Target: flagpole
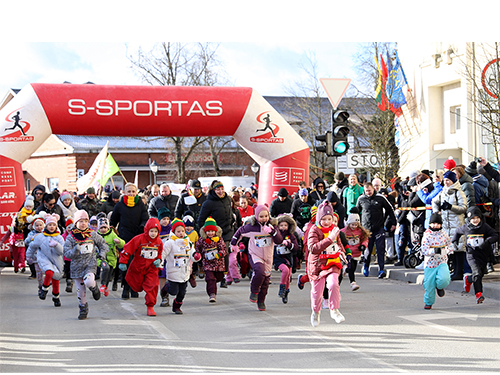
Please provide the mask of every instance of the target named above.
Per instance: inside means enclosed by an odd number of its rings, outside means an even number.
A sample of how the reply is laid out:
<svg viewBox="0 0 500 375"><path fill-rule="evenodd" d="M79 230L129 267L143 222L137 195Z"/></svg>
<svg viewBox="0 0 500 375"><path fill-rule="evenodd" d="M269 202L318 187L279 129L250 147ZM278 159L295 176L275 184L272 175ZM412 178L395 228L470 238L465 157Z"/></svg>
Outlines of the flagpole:
<svg viewBox="0 0 500 375"><path fill-rule="evenodd" d="M127 179L126 179L121 170L120 169L120 173L123 178L125 181L125 183L128 183Z"/></svg>

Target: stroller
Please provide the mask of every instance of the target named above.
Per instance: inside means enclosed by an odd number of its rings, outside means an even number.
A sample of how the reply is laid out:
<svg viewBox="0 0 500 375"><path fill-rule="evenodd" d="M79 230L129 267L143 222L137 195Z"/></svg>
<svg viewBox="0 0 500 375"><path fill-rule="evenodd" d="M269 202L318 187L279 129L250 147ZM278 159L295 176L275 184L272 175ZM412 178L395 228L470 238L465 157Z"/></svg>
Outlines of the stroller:
<svg viewBox="0 0 500 375"><path fill-rule="evenodd" d="M415 268L415 267L423 262L424 258L421 251L421 245L422 244L418 243L414 245L414 247L410 250L409 254L405 255L403 259L403 263L406 268Z"/></svg>

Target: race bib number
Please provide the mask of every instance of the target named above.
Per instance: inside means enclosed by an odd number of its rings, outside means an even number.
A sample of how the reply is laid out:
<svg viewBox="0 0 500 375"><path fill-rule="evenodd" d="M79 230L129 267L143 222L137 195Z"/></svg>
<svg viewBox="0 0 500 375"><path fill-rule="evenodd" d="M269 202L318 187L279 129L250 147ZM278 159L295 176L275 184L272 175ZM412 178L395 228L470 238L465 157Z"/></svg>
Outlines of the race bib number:
<svg viewBox="0 0 500 375"><path fill-rule="evenodd" d="M349 246L355 246L359 244L360 243L359 236L355 236L351 237L347 237L348 242Z"/></svg>
<svg viewBox="0 0 500 375"><path fill-rule="evenodd" d="M24 240L16 240L15 242L15 246L18 247L25 247L25 243Z"/></svg>
<svg viewBox="0 0 500 375"><path fill-rule="evenodd" d="M158 254L158 252L156 248L152 248L146 247L141 250L141 257L143 257L145 259L153 259L157 258Z"/></svg>
<svg viewBox="0 0 500 375"><path fill-rule="evenodd" d="M272 239L270 235L256 235L255 238L255 243L257 247L264 247L272 245Z"/></svg>
<svg viewBox="0 0 500 375"><path fill-rule="evenodd" d="M187 265L189 260L189 257L185 256L175 256L174 259L174 267L178 268L183 267Z"/></svg>
<svg viewBox="0 0 500 375"><path fill-rule="evenodd" d="M473 247L477 247L483 244L484 242L484 238L482 234L479 234L475 235L468 235L467 238L467 245Z"/></svg>
<svg viewBox="0 0 500 375"><path fill-rule="evenodd" d="M197 203L197 199L193 196L191 195L189 195L185 197L184 200L185 205L190 206L188 205L193 205Z"/></svg>
<svg viewBox="0 0 500 375"><path fill-rule="evenodd" d="M84 242L80 244L80 253L83 254L89 254L93 252L94 247L94 243L92 242Z"/></svg>
<svg viewBox="0 0 500 375"><path fill-rule="evenodd" d="M209 251L206 251L205 256L206 259L208 260L212 260L216 259L217 250L213 250Z"/></svg>
<svg viewBox="0 0 500 375"><path fill-rule="evenodd" d="M291 252L287 247L283 245L278 245L276 249L278 254L283 255L290 254Z"/></svg>
<svg viewBox="0 0 500 375"><path fill-rule="evenodd" d="M331 245L325 249L323 253L329 255L334 254L338 252L338 246L337 244L333 244Z"/></svg>

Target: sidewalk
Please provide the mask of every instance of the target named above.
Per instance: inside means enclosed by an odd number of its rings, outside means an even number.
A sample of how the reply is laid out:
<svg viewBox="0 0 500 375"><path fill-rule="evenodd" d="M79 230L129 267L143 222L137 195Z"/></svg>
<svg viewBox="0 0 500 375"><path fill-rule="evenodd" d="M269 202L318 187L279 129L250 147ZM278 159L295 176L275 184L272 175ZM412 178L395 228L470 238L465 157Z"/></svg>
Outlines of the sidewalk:
<svg viewBox="0 0 500 375"><path fill-rule="evenodd" d="M424 271L410 268L406 268L403 266L395 266L391 264L386 264L385 269L387 273L387 278L411 283L422 284L424 277ZM483 277L483 293L486 297L500 300L500 264L494 265L495 272L488 274ZM463 280L458 280L456 281L452 281L446 289L459 292L463 291ZM378 267L375 262L370 265L370 277L377 277L378 273ZM357 269L361 272L361 266ZM473 289L469 292L473 294Z"/></svg>

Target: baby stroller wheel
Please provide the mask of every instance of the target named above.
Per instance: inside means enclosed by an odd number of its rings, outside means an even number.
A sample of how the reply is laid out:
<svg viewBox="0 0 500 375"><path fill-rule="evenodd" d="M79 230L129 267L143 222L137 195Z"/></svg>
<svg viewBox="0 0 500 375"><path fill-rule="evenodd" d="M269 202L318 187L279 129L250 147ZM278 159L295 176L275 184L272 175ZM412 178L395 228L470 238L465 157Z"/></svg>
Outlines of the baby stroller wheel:
<svg viewBox="0 0 500 375"><path fill-rule="evenodd" d="M411 254L410 256L409 254L408 260L409 268L414 268L419 264L419 260L415 254Z"/></svg>
<svg viewBox="0 0 500 375"><path fill-rule="evenodd" d="M410 266L408 262L409 258L409 255L405 255L403 259L403 263L405 267L406 268L410 268Z"/></svg>

